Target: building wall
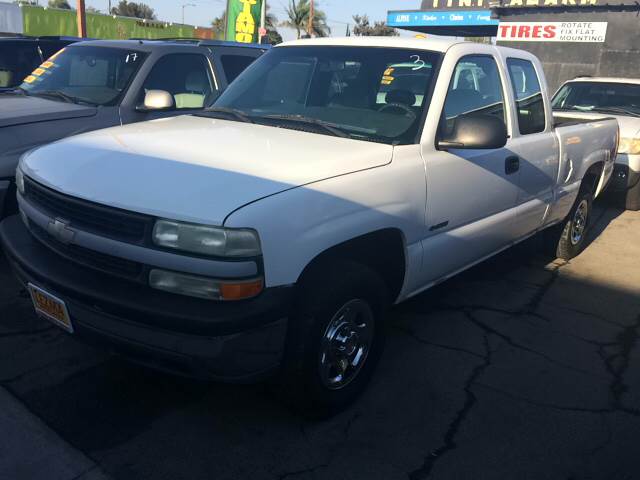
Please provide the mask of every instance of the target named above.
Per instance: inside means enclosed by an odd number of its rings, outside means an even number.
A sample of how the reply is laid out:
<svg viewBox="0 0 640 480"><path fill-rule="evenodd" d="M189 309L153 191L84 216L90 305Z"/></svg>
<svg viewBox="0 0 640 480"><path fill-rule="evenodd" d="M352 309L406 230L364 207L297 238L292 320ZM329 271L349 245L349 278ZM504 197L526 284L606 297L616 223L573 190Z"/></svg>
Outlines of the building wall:
<svg viewBox="0 0 640 480"><path fill-rule="evenodd" d="M549 21L560 22L564 21L579 22L608 22L606 41L602 43L522 42L497 42L502 45L529 51L541 59L550 88L554 91L565 81L580 75L599 76L614 76L640 78L640 16L635 12L592 11L588 12L527 13L510 10L506 13L501 11L500 22L540 22Z"/></svg>

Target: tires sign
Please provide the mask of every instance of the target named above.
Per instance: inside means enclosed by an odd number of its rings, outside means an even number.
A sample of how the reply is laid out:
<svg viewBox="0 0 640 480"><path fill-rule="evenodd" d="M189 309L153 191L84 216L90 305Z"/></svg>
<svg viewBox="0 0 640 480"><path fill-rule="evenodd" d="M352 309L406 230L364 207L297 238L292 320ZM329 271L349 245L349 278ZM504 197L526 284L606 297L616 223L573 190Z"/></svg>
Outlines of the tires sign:
<svg viewBox="0 0 640 480"><path fill-rule="evenodd" d="M502 42L573 42L602 43L605 41L607 29L607 22L501 22L498 27L497 41Z"/></svg>

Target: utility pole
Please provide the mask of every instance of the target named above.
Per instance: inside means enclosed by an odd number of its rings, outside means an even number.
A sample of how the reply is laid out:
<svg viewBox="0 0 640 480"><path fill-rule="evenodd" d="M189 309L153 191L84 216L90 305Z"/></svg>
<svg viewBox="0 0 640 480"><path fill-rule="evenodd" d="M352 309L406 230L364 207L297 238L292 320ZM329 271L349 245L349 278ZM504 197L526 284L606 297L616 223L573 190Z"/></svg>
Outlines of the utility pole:
<svg viewBox="0 0 640 480"><path fill-rule="evenodd" d="M267 35L266 30L266 8L267 0L263 0L261 7L261 13L260 26L258 39L258 43L262 43L262 38Z"/></svg>
<svg viewBox="0 0 640 480"><path fill-rule="evenodd" d="M77 0L77 22L78 36L84 38L87 36L86 27L86 19L85 4L85 0Z"/></svg>
<svg viewBox="0 0 640 480"><path fill-rule="evenodd" d="M192 3L182 4L182 23L184 26L185 22L185 8L188 7L196 7L196 5Z"/></svg>
<svg viewBox="0 0 640 480"><path fill-rule="evenodd" d="M112 6L111 5L111 0L108 0L108 9L107 14L110 15L111 15Z"/></svg>
<svg viewBox="0 0 640 480"><path fill-rule="evenodd" d="M313 37L314 27L313 29L314 13L314 0L310 0L310 8L308 26L308 34L310 38Z"/></svg>

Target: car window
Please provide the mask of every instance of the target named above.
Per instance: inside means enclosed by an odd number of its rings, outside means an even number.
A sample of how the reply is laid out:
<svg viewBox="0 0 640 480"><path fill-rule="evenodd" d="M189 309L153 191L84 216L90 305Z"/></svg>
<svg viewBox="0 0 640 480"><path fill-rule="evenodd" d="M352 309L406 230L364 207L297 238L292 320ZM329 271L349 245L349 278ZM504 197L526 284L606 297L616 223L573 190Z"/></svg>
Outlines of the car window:
<svg viewBox="0 0 640 480"><path fill-rule="evenodd" d="M29 95L49 95L53 92L63 93L66 98L98 105L111 105L116 104L128 85L130 80L144 61L146 54L137 51L108 47L70 46L59 51L37 68L26 78L21 86ZM55 99L60 97L50 96Z"/></svg>
<svg viewBox="0 0 640 480"><path fill-rule="evenodd" d="M366 47L353 47L337 48L321 46L279 47L260 58L234 81L215 103L216 107L232 108L243 112L259 123L276 124L281 128L310 129L315 133L328 134L326 129L316 127L319 122L352 138L394 144L415 143L421 126L421 121L429 103L426 99L432 80L431 72L442 55L430 51L395 48L385 49ZM285 122L286 118L296 118L299 122Z"/></svg>
<svg viewBox="0 0 640 480"><path fill-rule="evenodd" d="M40 43L40 48L42 52L43 57L45 60L52 56L66 46L68 42L45 41Z"/></svg>
<svg viewBox="0 0 640 480"><path fill-rule="evenodd" d="M221 55L220 59L228 82L230 83L252 63L257 59L254 57L243 55Z"/></svg>
<svg viewBox="0 0 640 480"><path fill-rule="evenodd" d="M512 86L516 100L517 108L519 131L523 135L541 132L545 130L546 123L545 108L540 86L537 74L533 65L530 61L519 59L510 58L506 60Z"/></svg>
<svg viewBox="0 0 640 480"><path fill-rule="evenodd" d="M215 88L213 84L211 71L207 57L201 54L169 54L159 59L145 81L141 95L140 104L143 100L145 92L149 90L163 90L169 92L174 98L175 104L177 109L203 108L206 102L211 98Z"/></svg>
<svg viewBox="0 0 640 480"><path fill-rule="evenodd" d="M577 81L566 83L553 98L552 108L562 110L589 111L635 116L640 116L640 84L635 84L612 82Z"/></svg>
<svg viewBox="0 0 640 480"><path fill-rule="evenodd" d="M0 45L0 88L14 87L21 84L23 80L29 73L41 63L41 59L35 43L27 43L20 45L13 42L2 42Z"/></svg>
<svg viewBox="0 0 640 480"><path fill-rule="evenodd" d="M489 56L468 56L461 59L454 70L445 102L443 112L443 121L441 127L441 135L445 138L452 133L455 121L460 115L487 114L495 116L505 122L504 97L502 83L495 59Z"/></svg>

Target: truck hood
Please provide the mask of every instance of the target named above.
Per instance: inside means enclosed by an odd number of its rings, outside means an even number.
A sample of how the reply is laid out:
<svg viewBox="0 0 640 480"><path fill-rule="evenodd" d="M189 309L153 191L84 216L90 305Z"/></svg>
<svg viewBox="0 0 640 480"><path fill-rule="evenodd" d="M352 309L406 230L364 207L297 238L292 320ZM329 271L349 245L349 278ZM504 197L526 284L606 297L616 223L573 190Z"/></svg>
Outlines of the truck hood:
<svg viewBox="0 0 640 480"><path fill-rule="evenodd" d="M68 138L33 151L22 162L23 171L37 181L63 193L98 203L160 217L220 226L228 214L247 203L293 188L328 178L385 165L392 160L393 146L266 126L191 116L181 116L101 130Z"/></svg>
<svg viewBox="0 0 640 480"><path fill-rule="evenodd" d="M96 107L66 103L61 101L51 100L46 98L16 94L4 94L0 96L0 128L3 127L27 124L44 121L59 120L73 118L94 116L97 111Z"/></svg>
<svg viewBox="0 0 640 480"><path fill-rule="evenodd" d="M556 111L553 115L559 115L566 118L586 119L593 120L604 118L615 118L618 122L621 137L638 137L640 133L640 117L625 116L619 115L606 114L595 112L584 112L562 111Z"/></svg>

